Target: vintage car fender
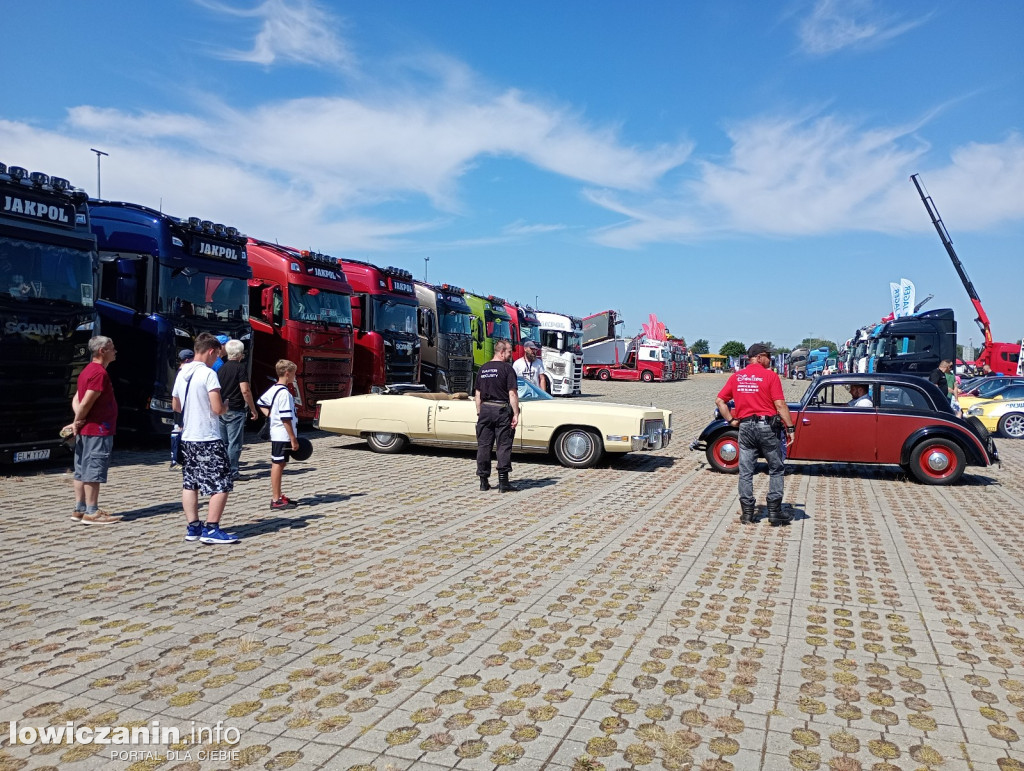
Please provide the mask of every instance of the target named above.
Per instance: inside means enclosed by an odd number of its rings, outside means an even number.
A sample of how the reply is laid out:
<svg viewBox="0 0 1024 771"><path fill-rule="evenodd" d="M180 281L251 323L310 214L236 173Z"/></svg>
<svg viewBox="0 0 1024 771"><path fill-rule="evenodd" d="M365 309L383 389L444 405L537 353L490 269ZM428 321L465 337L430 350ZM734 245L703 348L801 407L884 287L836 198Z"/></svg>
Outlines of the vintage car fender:
<svg viewBox="0 0 1024 771"><path fill-rule="evenodd" d="M914 447L922 440L939 438L948 440L956 444L964 451L966 459L968 465L990 466L993 461L998 460L998 455L991 459L987 450L975 434L969 430L957 431L951 427L940 425L933 425L921 428L909 435L905 441L901 453L900 464L905 465L909 464Z"/></svg>
<svg viewBox="0 0 1024 771"><path fill-rule="evenodd" d="M368 433L375 432L394 433L408 436L410 432L409 426L405 421L381 418L360 418L356 424L356 428L361 435Z"/></svg>
<svg viewBox="0 0 1024 771"><path fill-rule="evenodd" d="M692 442L689 447L690 451L699 450L706 450L708 443L712 442L720 433L730 429L729 423L722 419L718 418L711 421L703 430L697 439Z"/></svg>

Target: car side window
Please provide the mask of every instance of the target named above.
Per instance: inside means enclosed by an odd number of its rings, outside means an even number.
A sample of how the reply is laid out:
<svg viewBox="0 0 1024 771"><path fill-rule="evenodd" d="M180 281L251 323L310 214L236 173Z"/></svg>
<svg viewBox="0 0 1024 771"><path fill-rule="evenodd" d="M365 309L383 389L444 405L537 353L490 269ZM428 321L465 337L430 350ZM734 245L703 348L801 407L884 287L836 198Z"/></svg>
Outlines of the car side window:
<svg viewBox="0 0 1024 771"><path fill-rule="evenodd" d="M845 384L832 382L819 388L814 395L811 403L816 405L825 407L834 406L846 406L850 398L844 387Z"/></svg>
<svg viewBox="0 0 1024 771"><path fill-rule="evenodd" d="M927 409L932 407L923 393L914 387L901 385L882 384L880 388L882 408L892 408L905 407Z"/></svg>

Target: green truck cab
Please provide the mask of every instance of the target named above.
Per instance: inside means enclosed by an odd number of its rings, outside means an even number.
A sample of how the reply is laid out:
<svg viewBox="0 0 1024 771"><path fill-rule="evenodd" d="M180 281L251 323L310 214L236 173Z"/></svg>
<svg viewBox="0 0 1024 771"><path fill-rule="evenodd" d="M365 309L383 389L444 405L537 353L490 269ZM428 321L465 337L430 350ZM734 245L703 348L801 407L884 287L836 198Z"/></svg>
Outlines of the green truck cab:
<svg viewBox="0 0 1024 771"><path fill-rule="evenodd" d="M472 314L471 329L474 375L480 367L494 357L494 341L501 340L511 342L511 319L504 307L506 303L504 299L491 295L485 297L467 292L464 296Z"/></svg>

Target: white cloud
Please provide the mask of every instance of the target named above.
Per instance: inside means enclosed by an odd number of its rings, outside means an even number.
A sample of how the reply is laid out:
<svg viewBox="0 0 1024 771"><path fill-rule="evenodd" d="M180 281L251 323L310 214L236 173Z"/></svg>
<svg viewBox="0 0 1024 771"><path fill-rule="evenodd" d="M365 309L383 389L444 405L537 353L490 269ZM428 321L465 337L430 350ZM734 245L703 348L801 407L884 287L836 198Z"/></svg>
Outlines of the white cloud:
<svg viewBox="0 0 1024 771"><path fill-rule="evenodd" d="M281 62L292 62L310 65L351 67L355 60L347 46L334 32L338 22L332 15L313 0L264 0L251 8L242 8L215 0L193 0L199 4L212 10L232 16L259 19L262 23L250 50L217 50L216 54L222 58L265 65Z"/></svg>
<svg viewBox="0 0 1024 771"><path fill-rule="evenodd" d="M503 232L509 235L529 235L554 232L565 230L568 226L561 224L529 224L521 220L509 224L504 227Z"/></svg>
<svg viewBox="0 0 1024 771"><path fill-rule="evenodd" d="M953 153L948 165L928 168L923 161L929 146L917 136L920 124L867 129L832 115L813 118L769 118L747 121L728 132L733 145L730 155L722 161L698 160L699 176L668 197L631 203L624 194L610 191L589 192L590 201L626 217L623 223L595 232L597 242L621 248L637 248L648 243L683 241L722 235L763 235L785 237L859 231L895 232L920 230L930 226L908 176L919 170L944 208L957 211L957 229L980 229L1024 216L1024 142L1019 134L1011 134L1003 142L963 146Z"/></svg>
<svg viewBox="0 0 1024 771"><path fill-rule="evenodd" d="M876 45L886 42L926 22L928 17L907 21L883 14L875 9L872 0L817 0L811 13L799 24L798 33L802 49L811 55L827 55L843 49Z"/></svg>

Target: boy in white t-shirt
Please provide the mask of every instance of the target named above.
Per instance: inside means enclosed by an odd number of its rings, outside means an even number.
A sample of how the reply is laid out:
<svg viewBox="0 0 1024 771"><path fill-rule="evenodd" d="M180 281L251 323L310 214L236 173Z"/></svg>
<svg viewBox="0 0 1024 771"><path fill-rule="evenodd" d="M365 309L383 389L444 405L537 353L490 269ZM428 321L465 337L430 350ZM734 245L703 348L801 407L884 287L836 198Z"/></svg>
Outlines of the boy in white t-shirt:
<svg viewBox="0 0 1024 771"><path fill-rule="evenodd" d="M211 333L203 332L196 337L194 345L195 360L179 369L172 393L173 410L182 414L181 450L183 457L182 501L187 523L185 540L213 544L232 544L239 540L236 535L224 532L219 526L229 493L233 488L227 451L221 438L218 416L227 410L222 400L219 380L210 366L221 354L222 345ZM199 521L199 494L210 496L206 524Z"/></svg>
<svg viewBox="0 0 1024 771"><path fill-rule="evenodd" d="M281 491L283 472L288 460L287 450L297 451L299 447L295 428L294 399L288 387L295 381L297 365L289 360L281 359L274 366L279 380L261 396L257 405L270 422L272 500L270 506L272 510L294 509L298 503L285 497Z"/></svg>

